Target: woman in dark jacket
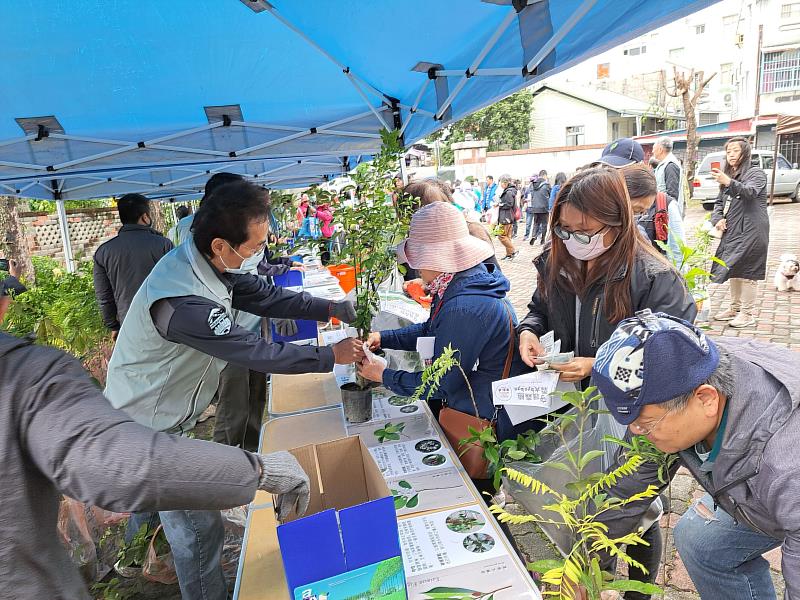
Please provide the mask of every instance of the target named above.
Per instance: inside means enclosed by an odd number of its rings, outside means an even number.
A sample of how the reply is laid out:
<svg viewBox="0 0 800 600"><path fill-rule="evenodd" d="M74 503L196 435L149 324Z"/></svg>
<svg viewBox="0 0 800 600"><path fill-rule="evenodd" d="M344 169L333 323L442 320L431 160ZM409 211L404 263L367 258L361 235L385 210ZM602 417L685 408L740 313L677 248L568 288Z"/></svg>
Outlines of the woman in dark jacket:
<svg viewBox="0 0 800 600"><path fill-rule="evenodd" d="M680 274L639 234L626 191L624 179L618 171L603 166L582 170L563 185L553 208L551 245L534 262L540 276L529 307L529 312L518 327L522 360L531 367L541 362L538 357L545 352L538 339L552 329L556 339L560 339L562 352L574 351L575 357L570 363L550 366L561 371L561 380L587 385L597 348L608 339L620 321L645 308L693 321L696 314L696 307Z"/></svg>
<svg viewBox="0 0 800 600"><path fill-rule="evenodd" d="M502 260L512 259L517 256L518 252L511 241L515 217L517 190L509 175L503 175L500 179L500 185L502 190L499 203L498 223L502 229L502 233L497 237L506 250L506 255Z"/></svg>
<svg viewBox="0 0 800 600"><path fill-rule="evenodd" d="M716 315L715 320L728 321L731 327L739 328L755 325L755 320L753 312L758 281L765 278L769 236L769 222L767 210L767 180L763 170L751 164L751 147L744 138L734 137L725 144L726 160L724 170L712 169L712 176L720 185L720 192L710 219L722 236L716 255L726 266L714 263L711 268L714 283L722 283L730 279L730 305L728 309Z"/></svg>
<svg viewBox="0 0 800 600"><path fill-rule="evenodd" d="M446 401L450 408L472 415L476 413L470 394L471 389L480 417L491 420L497 414L492 400L491 383L502 378L508 355L516 355L516 345L512 338L513 330L517 323L516 316L506 296L510 288L509 282L494 266L483 263L494 251L488 244L470 235L464 218L456 207L446 202L435 202L421 208L412 218L408 239L398 247L398 258L418 270L433 298L430 317L426 322L395 330L374 332L369 335L369 347L414 351L420 337L435 337L433 359L437 359L448 345L458 352L457 356L469 383L469 388L459 369L452 369L442 378L440 387L431 399ZM367 379L379 382L397 394L409 397L422 383L422 372L398 371L365 361L359 368L360 374ZM498 415L497 430L500 439L505 439L517 433L502 410Z"/></svg>
<svg viewBox="0 0 800 600"><path fill-rule="evenodd" d="M581 171L563 185L556 199L551 218L552 244L534 261L540 276L527 315L518 327L522 360L531 368L542 361L538 358L544 352L538 338L552 330L556 339L560 339L562 352L574 351L575 358L569 363L550 366L561 372L561 380L585 388L588 384L597 349L608 340L619 322L645 308L693 321L696 315L696 307L680 274L661 256L638 230L621 171L605 167L594 167ZM628 553L648 568L649 574L632 568L630 575L632 579L652 582L658 570L661 544L660 531L657 524L644 534L649 546L630 546ZM642 503L640 517L647 511L647 503Z"/></svg>

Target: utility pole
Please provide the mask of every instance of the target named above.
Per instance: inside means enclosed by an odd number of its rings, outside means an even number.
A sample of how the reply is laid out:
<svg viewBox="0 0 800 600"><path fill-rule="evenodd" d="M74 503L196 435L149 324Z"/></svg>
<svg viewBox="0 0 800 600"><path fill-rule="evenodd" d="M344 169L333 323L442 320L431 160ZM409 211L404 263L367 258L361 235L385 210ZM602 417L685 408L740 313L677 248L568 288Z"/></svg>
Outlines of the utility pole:
<svg viewBox="0 0 800 600"><path fill-rule="evenodd" d="M753 147L758 148L758 122L760 111L760 94L762 70L762 60L763 24L759 24L759 28L757 48L756 77L755 94L754 117L755 130L754 135Z"/></svg>

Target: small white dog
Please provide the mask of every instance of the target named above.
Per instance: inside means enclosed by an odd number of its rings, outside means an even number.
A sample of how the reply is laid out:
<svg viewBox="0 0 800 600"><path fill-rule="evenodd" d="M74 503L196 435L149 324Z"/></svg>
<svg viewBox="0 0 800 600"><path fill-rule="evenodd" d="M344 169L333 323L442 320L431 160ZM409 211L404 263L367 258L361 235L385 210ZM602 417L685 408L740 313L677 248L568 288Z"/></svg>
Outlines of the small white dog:
<svg viewBox="0 0 800 600"><path fill-rule="evenodd" d="M786 291L793 290L800 291L800 263L796 254L783 254L780 258L780 263L776 271L774 278L774 283L778 291Z"/></svg>

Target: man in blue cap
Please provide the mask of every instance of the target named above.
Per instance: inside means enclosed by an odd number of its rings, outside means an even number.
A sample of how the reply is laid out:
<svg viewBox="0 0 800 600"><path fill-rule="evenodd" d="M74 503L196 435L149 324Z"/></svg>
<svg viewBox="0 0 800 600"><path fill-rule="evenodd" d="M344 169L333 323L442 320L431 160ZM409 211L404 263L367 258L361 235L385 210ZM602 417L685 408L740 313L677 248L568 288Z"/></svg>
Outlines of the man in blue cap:
<svg viewBox="0 0 800 600"><path fill-rule="evenodd" d="M610 143L603 149L600 159L591 164L595 165L602 164L615 168L621 168L632 164L639 163L644 161L644 152L642 147L639 142L630 138L621 138Z"/></svg>
<svg viewBox="0 0 800 600"><path fill-rule="evenodd" d="M661 451L679 454L682 462L708 493L688 509L674 529L675 544L687 570L703 600L776 598L768 563L761 555L774 548L782 547L782 566L787 599L800 599L800 395L800 355L777 345L739 338L707 338L699 329L680 319L647 310L621 322L609 340L598 349L592 377L614 418L636 435L644 435ZM613 494L629 496L632 489L642 489L651 482L642 471L623 483ZM610 536L636 528L624 514L607 521Z"/></svg>

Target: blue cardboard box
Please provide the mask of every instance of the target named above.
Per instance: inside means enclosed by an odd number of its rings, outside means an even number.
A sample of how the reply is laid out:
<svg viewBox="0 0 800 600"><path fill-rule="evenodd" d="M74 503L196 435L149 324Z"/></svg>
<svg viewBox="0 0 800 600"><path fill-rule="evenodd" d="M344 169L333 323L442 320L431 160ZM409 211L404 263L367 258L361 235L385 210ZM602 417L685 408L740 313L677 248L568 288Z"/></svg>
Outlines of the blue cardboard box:
<svg viewBox="0 0 800 600"><path fill-rule="evenodd" d="M341 600L358 597L373 600L403 600L407 598L394 501L385 480L366 447L357 435L321 444L305 446L291 451L309 475L311 486L310 505L305 517L299 518L293 515L276 529L291 597L296 600Z"/></svg>

